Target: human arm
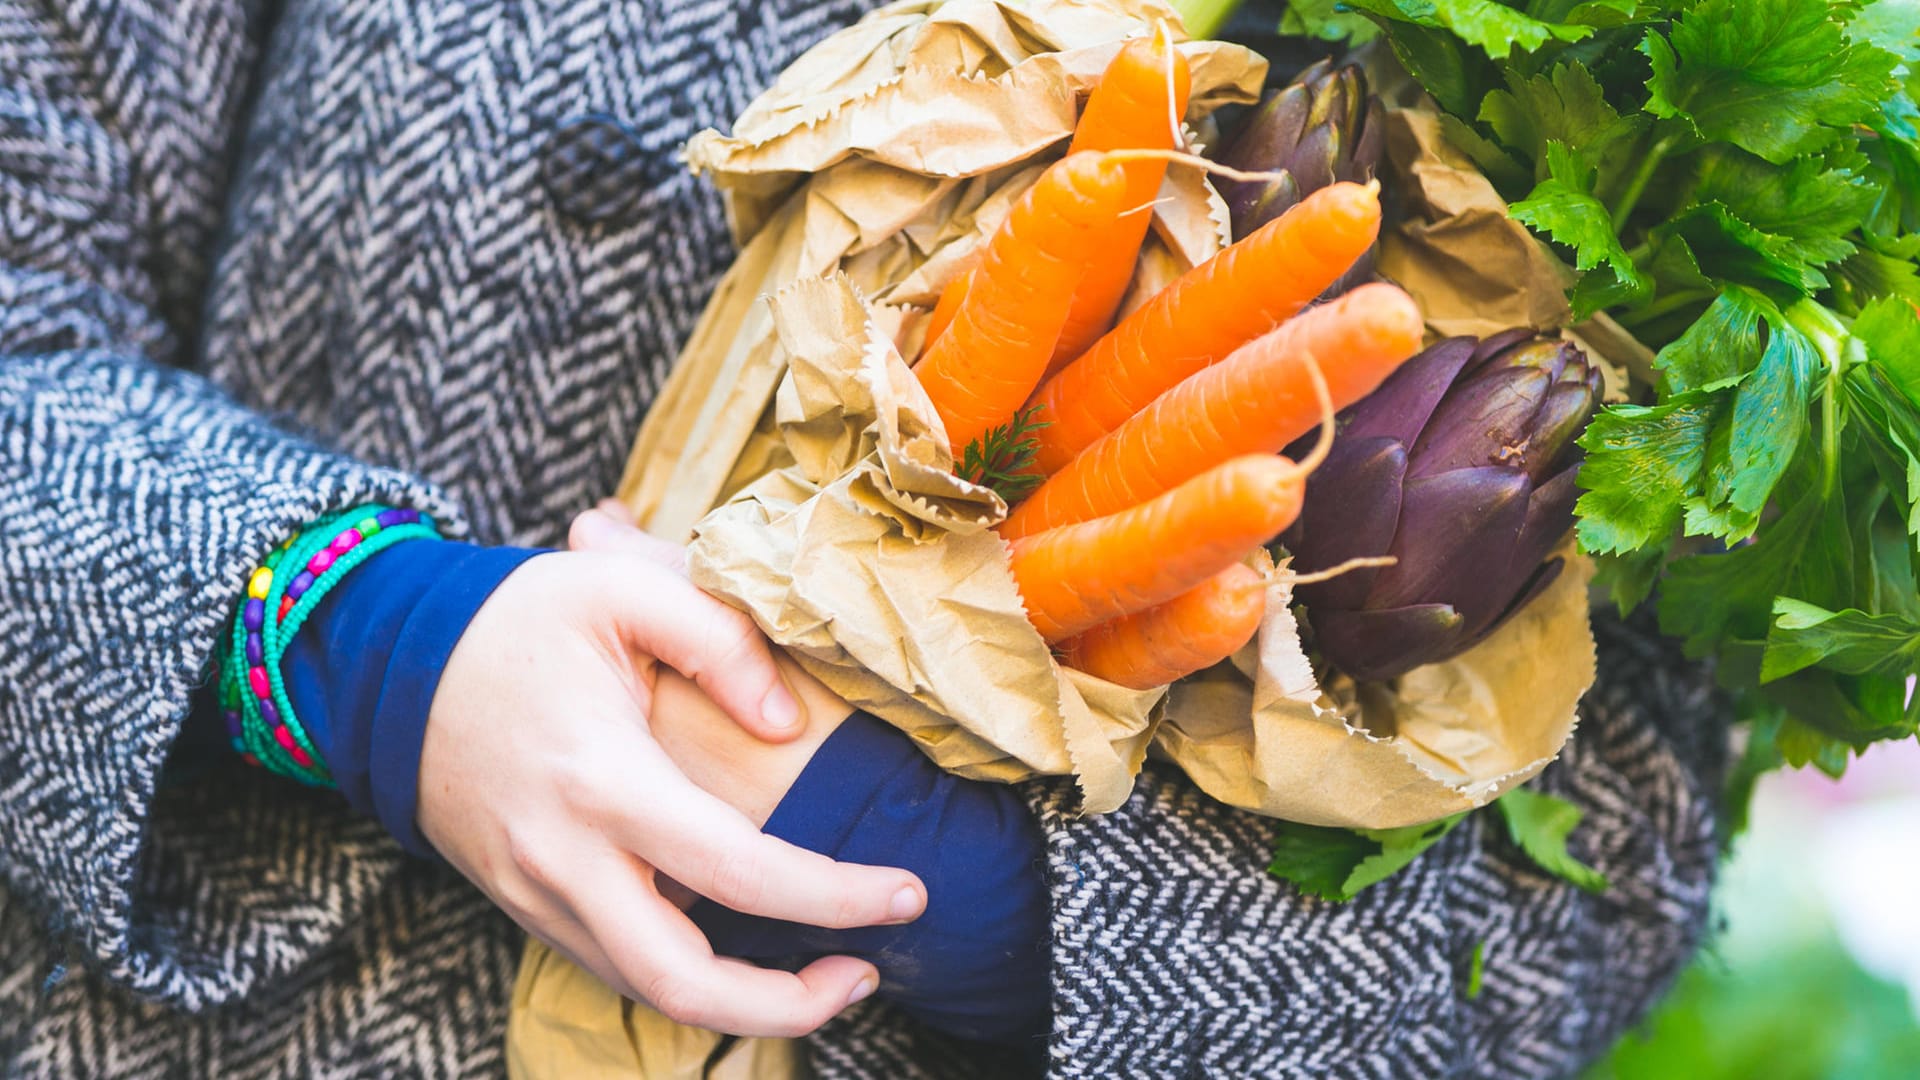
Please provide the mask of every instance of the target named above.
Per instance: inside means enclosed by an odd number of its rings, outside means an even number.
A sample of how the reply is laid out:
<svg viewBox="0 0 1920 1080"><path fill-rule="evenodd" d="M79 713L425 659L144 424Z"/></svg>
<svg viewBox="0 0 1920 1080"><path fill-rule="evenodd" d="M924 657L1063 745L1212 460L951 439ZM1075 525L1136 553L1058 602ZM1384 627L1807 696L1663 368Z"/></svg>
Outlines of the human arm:
<svg viewBox="0 0 1920 1080"><path fill-rule="evenodd" d="M280 428L188 370L233 147L266 29L268 6L227 0L181 0L158 19L143 5L110 9L64 0L0 0L0 145L0 479L0 863L11 899L33 910L60 953L134 992L196 1011L232 1001L309 963L354 926L403 873L397 854L324 801L250 782L194 785L195 792L160 791L159 778L253 568L288 535L331 511L371 501L422 510L456 539L467 532L463 513L442 491L402 471L372 467Z"/></svg>

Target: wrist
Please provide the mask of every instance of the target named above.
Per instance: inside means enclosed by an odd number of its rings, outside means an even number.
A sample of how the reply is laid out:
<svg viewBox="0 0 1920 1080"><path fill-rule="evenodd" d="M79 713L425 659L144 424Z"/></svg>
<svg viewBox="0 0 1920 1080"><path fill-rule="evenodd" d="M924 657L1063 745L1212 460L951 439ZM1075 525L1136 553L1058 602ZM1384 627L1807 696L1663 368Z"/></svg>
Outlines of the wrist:
<svg viewBox="0 0 1920 1080"><path fill-rule="evenodd" d="M382 553L324 604L300 642L298 671L306 683L305 695L325 719L324 751L343 795L358 812L377 818L409 853L430 857L434 852L416 826L419 766L430 708L451 652L484 602L507 576L541 551L438 540L431 543L401 545Z"/></svg>

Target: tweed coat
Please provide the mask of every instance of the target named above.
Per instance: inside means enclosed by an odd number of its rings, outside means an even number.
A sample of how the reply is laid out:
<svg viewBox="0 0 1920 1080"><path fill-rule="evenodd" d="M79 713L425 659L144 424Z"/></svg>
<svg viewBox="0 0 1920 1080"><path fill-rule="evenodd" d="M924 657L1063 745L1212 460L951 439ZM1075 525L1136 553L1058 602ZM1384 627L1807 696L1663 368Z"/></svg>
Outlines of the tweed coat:
<svg viewBox="0 0 1920 1080"><path fill-rule="evenodd" d="M250 566L303 521L359 500L413 504L483 542L556 543L568 518L614 486L628 441L731 250L716 198L671 162L677 144L737 113L801 48L861 13L853 0L0 0L0 1072L35 1077L489 1076L503 1071L503 1018L522 938L448 869L412 859L336 799L221 760L196 781L162 780L184 714ZM1304 899L1262 872L1269 823L1222 807L1155 765L1120 812L1082 821L1059 783L1027 789L1048 837L1055 975L1051 1065L1057 1076L1546 1076L1576 1069L1643 1013L1700 939L1711 877L1722 720L1703 678L1633 628L1602 625L1602 675L1572 745L1540 783L1588 812L1573 847L1612 878L1607 893L1585 894L1539 873L1488 823L1471 821L1398 878L1341 907ZM822 1076L991 1076L998 1064L869 1002L811 1040ZM549 187L553 132L589 114L612 118L621 148L570 186ZM1466 968L1476 947L1485 955L1484 986L1468 994Z"/></svg>

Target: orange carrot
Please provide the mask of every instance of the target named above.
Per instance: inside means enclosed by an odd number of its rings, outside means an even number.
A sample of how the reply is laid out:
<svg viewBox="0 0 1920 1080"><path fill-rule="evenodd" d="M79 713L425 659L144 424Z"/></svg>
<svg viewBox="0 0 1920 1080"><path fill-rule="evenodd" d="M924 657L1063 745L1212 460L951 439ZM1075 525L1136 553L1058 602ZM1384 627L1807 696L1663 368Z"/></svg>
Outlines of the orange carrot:
<svg viewBox="0 0 1920 1080"><path fill-rule="evenodd" d="M1422 320L1415 302L1395 285L1368 284L1308 312L1242 347L1222 362L1189 377L1073 459L1016 508L999 530L1010 539L1108 515L1150 499L1231 458L1250 453L1274 453L1311 430L1323 419L1312 373L1316 364L1326 381L1335 410L1346 407L1369 393L1421 346Z"/></svg>
<svg viewBox="0 0 1920 1080"><path fill-rule="evenodd" d="M1084 448L1118 426L1171 387L1294 315L1338 279L1375 242L1381 218L1376 186L1342 182L1319 190L1278 218L1197 267L1125 319L1084 354L1046 382L1034 397L1048 426L1040 430L1037 464L1042 472L1056 472Z"/></svg>
<svg viewBox="0 0 1920 1080"><path fill-rule="evenodd" d="M1092 90L1068 152L1178 148L1180 137L1174 118L1185 115L1191 84L1189 68L1162 24L1148 37L1133 40L1121 49ZM1090 252L1087 274L1076 294L1049 368L1049 375L1084 353L1111 325L1132 276L1167 165L1164 160L1139 160L1126 163L1128 213L1095 239L1097 250Z"/></svg>
<svg viewBox="0 0 1920 1080"><path fill-rule="evenodd" d="M1072 155L1049 168L1015 206L987 244L948 330L928 348L915 370L944 423L955 456L990 429L1008 423L1032 393L1044 373L1076 288L1084 276L1091 232L1110 227L1124 207L1126 175L1121 166L1093 154Z"/></svg>
<svg viewBox="0 0 1920 1080"><path fill-rule="evenodd" d="M1265 611L1266 582L1262 574L1245 564L1235 564L1180 596L1149 609L1102 624L1061 644L1065 665L1125 687L1142 691L1162 686L1223 661L1244 646L1258 630Z"/></svg>
<svg viewBox="0 0 1920 1080"><path fill-rule="evenodd" d="M1107 517L1050 530L1012 542L1012 569L1032 623L1049 642L1059 642L1104 623L1164 603L1222 572L1291 524L1299 510L1306 475L1295 464L1277 455L1259 454L1229 461L1150 501Z"/></svg>
<svg viewBox="0 0 1920 1080"><path fill-rule="evenodd" d="M972 274L972 266L970 265L953 276L942 291L934 307L928 316L927 329L922 350L922 355L945 333L967 292Z"/></svg>

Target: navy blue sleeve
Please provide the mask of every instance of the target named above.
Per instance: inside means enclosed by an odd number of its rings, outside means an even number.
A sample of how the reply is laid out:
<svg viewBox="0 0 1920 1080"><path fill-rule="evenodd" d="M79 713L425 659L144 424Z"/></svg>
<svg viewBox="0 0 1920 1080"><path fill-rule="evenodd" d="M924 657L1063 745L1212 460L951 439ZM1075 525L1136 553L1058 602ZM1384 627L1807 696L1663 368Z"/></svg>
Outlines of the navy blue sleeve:
<svg viewBox="0 0 1920 1080"><path fill-rule="evenodd" d="M348 802L360 812L377 817L410 853L429 857L435 854L415 825L419 765L425 726L440 676L457 642L483 603L509 574L540 550L416 539L382 550L344 577L319 603L285 650L281 670L298 720L306 728Z"/></svg>
<svg viewBox="0 0 1920 1080"><path fill-rule="evenodd" d="M908 925L831 930L748 916L703 900L689 913L719 953L792 969L824 955L849 954L872 961L882 976L879 995L931 1026L960 1038L1018 1044L1038 1052L1043 1048L1050 1003L1049 898L1043 879L1043 836L1022 799L1007 786L961 779L937 768L902 732L858 711L827 739L769 818L764 831L837 860L905 868L919 875L928 888L928 907L921 918Z"/></svg>

